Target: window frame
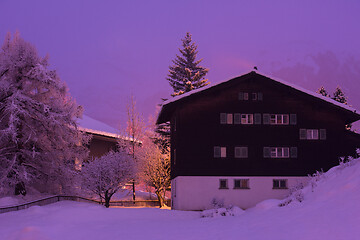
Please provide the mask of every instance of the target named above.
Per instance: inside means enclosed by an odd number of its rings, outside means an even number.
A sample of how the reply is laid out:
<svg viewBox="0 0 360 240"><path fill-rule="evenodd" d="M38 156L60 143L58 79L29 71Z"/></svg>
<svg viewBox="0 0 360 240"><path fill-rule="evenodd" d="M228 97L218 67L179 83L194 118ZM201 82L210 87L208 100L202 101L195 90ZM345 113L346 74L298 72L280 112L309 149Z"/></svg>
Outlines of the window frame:
<svg viewBox="0 0 360 240"><path fill-rule="evenodd" d="M245 159L243 158L248 158L248 147L246 146L236 146L234 149L234 157L236 158L240 158ZM238 156L237 151L238 150L240 154ZM246 154L243 153L245 152Z"/></svg>
<svg viewBox="0 0 360 240"><path fill-rule="evenodd" d="M240 121L242 125L250 125L254 124L254 118L253 114L241 114L240 117Z"/></svg>
<svg viewBox="0 0 360 240"><path fill-rule="evenodd" d="M228 184L228 179L219 179L219 189L229 189ZM225 187L223 184L221 183L225 183Z"/></svg>
<svg viewBox="0 0 360 240"><path fill-rule="evenodd" d="M288 189L288 179L273 179L273 189ZM281 182L282 184L282 182L285 183L285 186L282 186Z"/></svg>
<svg viewBox="0 0 360 240"><path fill-rule="evenodd" d="M250 189L249 180L250 179L234 179L234 184L233 189ZM239 184L236 183L238 182Z"/></svg>
<svg viewBox="0 0 360 240"><path fill-rule="evenodd" d="M290 158L290 154L289 147L270 147L270 158Z"/></svg>

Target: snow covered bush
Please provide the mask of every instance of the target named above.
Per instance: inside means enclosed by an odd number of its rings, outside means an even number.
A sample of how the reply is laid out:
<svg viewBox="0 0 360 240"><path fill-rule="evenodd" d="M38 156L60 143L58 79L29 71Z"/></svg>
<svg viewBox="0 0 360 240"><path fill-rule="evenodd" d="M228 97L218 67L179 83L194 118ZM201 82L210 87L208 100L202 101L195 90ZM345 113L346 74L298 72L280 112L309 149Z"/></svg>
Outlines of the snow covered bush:
<svg viewBox="0 0 360 240"><path fill-rule="evenodd" d="M202 211L200 216L204 218L207 217L211 217L230 216L237 216L241 215L244 211L244 210L236 206L230 206L232 207L224 208L225 207L213 209L207 210Z"/></svg>
<svg viewBox="0 0 360 240"><path fill-rule="evenodd" d="M69 95L66 85L60 79L55 70L49 70L48 57L40 58L35 47L24 41L17 32L12 39L8 33L0 52L0 177L0 183L3 192L15 188L15 193L26 194L26 186L30 184L45 187L43 190L57 193L61 190L64 191L70 188L73 166L73 162L76 158L81 159L87 155L87 149L83 146L87 139L81 132L77 130L76 119L81 116L82 110Z"/></svg>
<svg viewBox="0 0 360 240"><path fill-rule="evenodd" d="M135 172L135 164L132 158L127 154L123 152L114 152L112 151L101 157L88 162L83 165L81 173L82 184L82 188L90 191L94 193L100 197L100 199L105 200L105 206L108 208L110 205L110 200L112 196L128 182L134 178Z"/></svg>

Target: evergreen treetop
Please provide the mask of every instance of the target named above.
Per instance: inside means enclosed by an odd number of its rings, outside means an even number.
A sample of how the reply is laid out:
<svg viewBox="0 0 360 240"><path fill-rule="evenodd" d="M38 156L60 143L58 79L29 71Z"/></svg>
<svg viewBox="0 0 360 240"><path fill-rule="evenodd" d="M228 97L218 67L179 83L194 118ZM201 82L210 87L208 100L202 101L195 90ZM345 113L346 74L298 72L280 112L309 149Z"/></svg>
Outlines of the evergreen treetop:
<svg viewBox="0 0 360 240"><path fill-rule="evenodd" d="M169 73L167 79L175 92L171 96L176 96L190 91L196 89L200 88L209 84L208 79L205 79L205 75L208 73L208 69L199 65L202 59L196 61L197 53L198 53L197 48L198 47L192 40L192 35L188 32L185 37L182 41L182 49L179 49L181 55L176 55L176 57L173 61L174 65L169 67Z"/></svg>
<svg viewBox="0 0 360 240"><path fill-rule="evenodd" d="M321 94L322 96L329 97L330 96L326 90L322 85L317 91L317 93Z"/></svg>
<svg viewBox="0 0 360 240"><path fill-rule="evenodd" d="M346 104L347 104L347 98L346 98L344 93L338 85L334 93L333 92L333 96L332 99L341 103Z"/></svg>

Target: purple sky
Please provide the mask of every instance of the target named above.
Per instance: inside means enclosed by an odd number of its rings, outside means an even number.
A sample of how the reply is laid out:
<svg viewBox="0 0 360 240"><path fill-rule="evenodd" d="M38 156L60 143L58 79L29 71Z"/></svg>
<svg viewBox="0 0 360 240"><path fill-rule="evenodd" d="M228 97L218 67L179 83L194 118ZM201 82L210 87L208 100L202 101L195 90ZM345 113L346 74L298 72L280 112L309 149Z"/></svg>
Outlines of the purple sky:
<svg viewBox="0 0 360 240"><path fill-rule="evenodd" d="M60 76L68 85L72 96L83 106L87 115L116 127L125 119L125 108L126 102L132 93L136 97L139 112L143 113L145 119L156 111L154 106L173 92L166 79L168 68L178 51L181 41L187 31L193 33L193 39L199 46L199 57L204 58L202 65L210 69L208 76L209 82L216 83L228 79L249 70L256 65L261 72L279 77L315 92L322 84L332 93L338 84L344 89L352 106L360 110L360 33L359 29L360 17L360 1L223 1L146 1L109 1L96 1L0 0L0 41L4 39L6 32L19 30L23 38L36 46L42 56L49 53L51 67L57 69Z"/></svg>

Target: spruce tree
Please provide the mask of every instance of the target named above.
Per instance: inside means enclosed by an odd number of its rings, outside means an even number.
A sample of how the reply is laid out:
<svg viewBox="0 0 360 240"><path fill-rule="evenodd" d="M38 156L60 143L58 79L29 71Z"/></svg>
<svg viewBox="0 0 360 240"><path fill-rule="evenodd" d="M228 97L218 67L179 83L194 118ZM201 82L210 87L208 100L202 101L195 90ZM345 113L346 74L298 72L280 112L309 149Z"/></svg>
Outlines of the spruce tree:
<svg viewBox="0 0 360 240"><path fill-rule="evenodd" d="M346 98L344 93L338 85L334 93L333 94L332 100L333 98L334 100L344 104L347 104L347 98Z"/></svg>
<svg viewBox="0 0 360 240"><path fill-rule="evenodd" d="M185 37L182 41L182 49L179 49L181 55L176 55L176 57L173 61L174 65L169 67L169 73L167 79L175 92L171 96L176 96L190 91L196 89L200 88L209 84L208 79L204 79L209 70L206 68L199 65L202 59L196 61L197 53L198 53L197 48L198 47L192 40L192 35L188 32Z"/></svg>
<svg viewBox="0 0 360 240"><path fill-rule="evenodd" d="M181 40L182 42L182 49L179 49L181 55L176 55L176 58L172 61L174 65L169 67L169 73L167 79L174 92L170 95L174 97L190 91L196 89L206 86L210 83L205 77L209 70L206 68L199 65L202 59L196 61L197 53L198 53L197 48L198 46L192 40L192 35L187 31L185 38ZM164 149L169 149L170 145L170 124L169 122L160 124L157 127L156 132L163 136L154 140L156 144L162 147L165 153L167 151ZM165 101L168 99L163 99L161 100Z"/></svg>
<svg viewBox="0 0 360 240"><path fill-rule="evenodd" d="M317 91L317 93L321 94L321 95L326 97L330 97L330 96L326 90L322 85Z"/></svg>

